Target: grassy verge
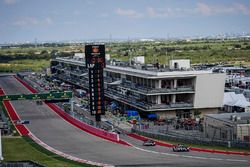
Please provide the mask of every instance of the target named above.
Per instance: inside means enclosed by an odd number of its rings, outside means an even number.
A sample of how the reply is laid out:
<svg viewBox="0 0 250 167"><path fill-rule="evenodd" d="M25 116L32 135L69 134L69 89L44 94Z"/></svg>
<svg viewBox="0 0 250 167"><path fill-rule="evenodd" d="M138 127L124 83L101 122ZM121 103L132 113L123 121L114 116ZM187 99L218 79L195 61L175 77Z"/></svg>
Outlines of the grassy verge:
<svg viewBox="0 0 250 167"><path fill-rule="evenodd" d="M45 166L52 167L91 167L91 165L83 164L66 159L55 154L45 149L36 143L28 137L21 137L19 138L3 138L3 151L4 161L10 161L27 160L31 160Z"/></svg>
<svg viewBox="0 0 250 167"><path fill-rule="evenodd" d="M48 67L49 67L49 60L44 60L46 59L41 60L37 59L29 59L27 60L22 60L10 61L7 63L0 63L0 72L16 72L29 69L29 70L36 71L41 71L43 68Z"/></svg>

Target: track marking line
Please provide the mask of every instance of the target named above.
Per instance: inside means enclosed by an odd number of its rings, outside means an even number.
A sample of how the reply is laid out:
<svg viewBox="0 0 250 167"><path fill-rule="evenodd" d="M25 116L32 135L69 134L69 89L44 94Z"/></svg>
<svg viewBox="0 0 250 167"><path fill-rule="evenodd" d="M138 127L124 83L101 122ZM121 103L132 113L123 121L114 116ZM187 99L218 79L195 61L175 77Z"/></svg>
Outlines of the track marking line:
<svg viewBox="0 0 250 167"><path fill-rule="evenodd" d="M50 151L67 159L68 159L82 163L84 163L97 166L110 167L114 167L114 166L110 164L106 164L92 161L79 158L72 156L68 154L62 152L50 146L43 142L38 138L30 132L29 135L30 138L32 139L38 144L44 148Z"/></svg>
<svg viewBox="0 0 250 167"><path fill-rule="evenodd" d="M228 161L233 161L238 162L236 161L241 162L246 162L248 160L243 160L231 159L225 159Z"/></svg>
<svg viewBox="0 0 250 167"><path fill-rule="evenodd" d="M138 150L150 153L157 154L165 155L170 156L181 157L195 159L209 160L222 161L238 162L248 162L248 160L231 159L216 158L212 157L203 157L199 156L187 155L182 155L171 153L167 153L154 151L145 149L135 146L130 143L129 143L132 147Z"/></svg>

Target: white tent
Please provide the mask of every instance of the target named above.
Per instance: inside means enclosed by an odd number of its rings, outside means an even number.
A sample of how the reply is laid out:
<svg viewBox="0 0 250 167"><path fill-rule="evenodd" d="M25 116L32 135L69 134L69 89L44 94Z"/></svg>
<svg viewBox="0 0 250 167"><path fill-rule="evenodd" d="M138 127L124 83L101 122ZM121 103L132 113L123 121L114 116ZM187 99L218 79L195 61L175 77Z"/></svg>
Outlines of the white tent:
<svg viewBox="0 0 250 167"><path fill-rule="evenodd" d="M235 92L225 92L224 95L223 105L232 106L242 107L243 108L250 107L250 102L248 102L243 94L235 94Z"/></svg>

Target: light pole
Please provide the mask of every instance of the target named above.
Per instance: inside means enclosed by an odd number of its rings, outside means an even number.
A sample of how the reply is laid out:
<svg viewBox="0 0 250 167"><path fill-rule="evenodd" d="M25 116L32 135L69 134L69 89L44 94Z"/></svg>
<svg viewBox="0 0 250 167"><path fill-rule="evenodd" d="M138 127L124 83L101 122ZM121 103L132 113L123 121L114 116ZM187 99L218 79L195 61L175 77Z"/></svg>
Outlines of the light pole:
<svg viewBox="0 0 250 167"><path fill-rule="evenodd" d="M4 160L3 159L2 152L2 134L0 129L0 161Z"/></svg>

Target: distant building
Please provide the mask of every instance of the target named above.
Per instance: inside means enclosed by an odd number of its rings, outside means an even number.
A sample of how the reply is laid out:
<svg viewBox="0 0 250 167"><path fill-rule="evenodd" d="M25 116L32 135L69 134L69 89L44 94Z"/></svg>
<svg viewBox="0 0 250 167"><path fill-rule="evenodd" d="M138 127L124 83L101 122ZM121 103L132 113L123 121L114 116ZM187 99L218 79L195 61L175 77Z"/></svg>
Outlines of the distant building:
<svg viewBox="0 0 250 167"><path fill-rule="evenodd" d="M185 70L190 69L190 60L188 59L183 59L179 60L170 60L169 64L169 68L171 69L175 69L176 70L181 69Z"/></svg>
<svg viewBox="0 0 250 167"><path fill-rule="evenodd" d="M209 114L205 115L204 122L204 128L205 136L212 139L216 139L232 141L233 140L250 141L250 113L225 113L221 114Z"/></svg>
<svg viewBox="0 0 250 167"><path fill-rule="evenodd" d="M127 62L109 60L104 70L105 94L107 101L116 101L123 110L132 109L137 109L143 116L151 113L155 113L162 118L171 117L187 118L196 116L195 113L201 113L201 116L210 113L217 113L219 108L222 107L225 81L225 73L214 73L210 70L194 70L190 68L190 60L172 60L173 69L160 65L139 64L132 66ZM75 85L80 88L84 89L88 89L88 71L85 67L85 62L70 58L56 58L51 61L51 72L56 78Z"/></svg>

